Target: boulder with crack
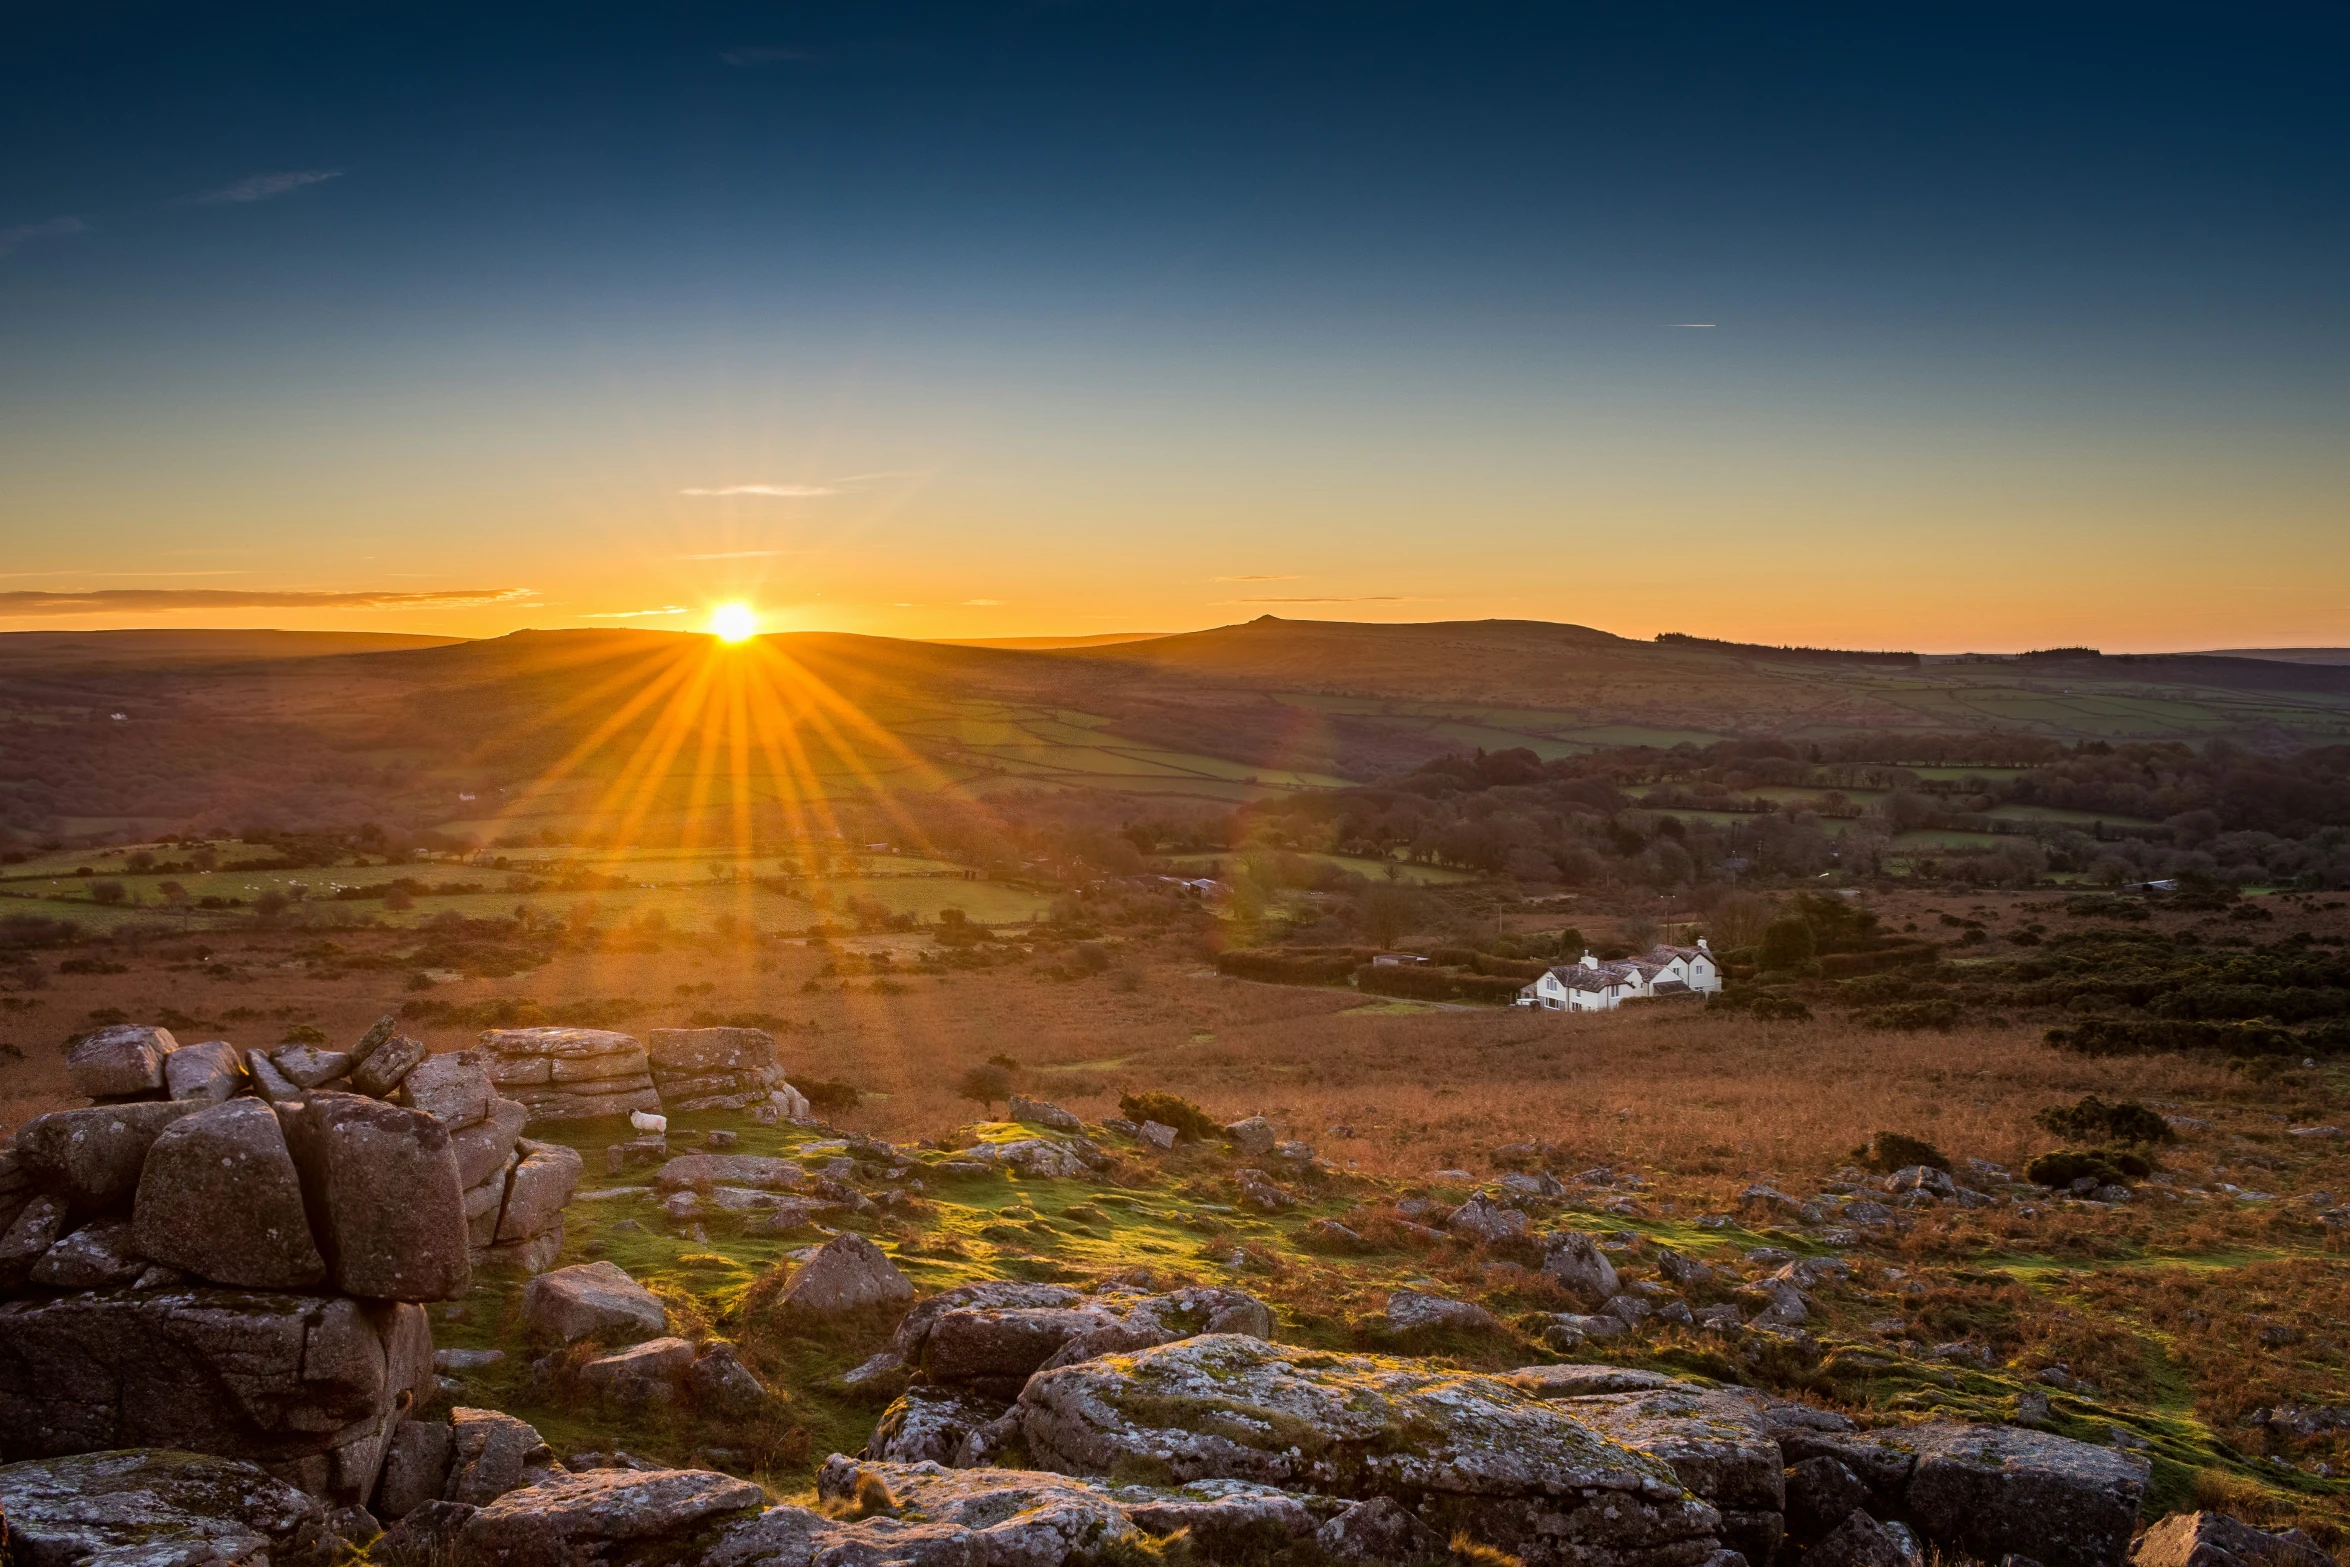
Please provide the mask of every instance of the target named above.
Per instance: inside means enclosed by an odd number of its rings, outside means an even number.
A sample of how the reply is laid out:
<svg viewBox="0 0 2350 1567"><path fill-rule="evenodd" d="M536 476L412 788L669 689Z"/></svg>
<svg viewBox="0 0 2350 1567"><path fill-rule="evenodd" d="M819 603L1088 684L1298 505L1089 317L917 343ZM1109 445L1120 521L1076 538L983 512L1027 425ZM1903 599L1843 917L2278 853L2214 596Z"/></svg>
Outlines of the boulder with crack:
<svg viewBox="0 0 2350 1567"><path fill-rule="evenodd" d="M1688 1489L1722 1514L1721 1541L1756 1565L1770 1561L1784 1533L1785 1483L1781 1451L1753 1404L1743 1397L1688 1386L1584 1395L1562 1405L1568 1414L1622 1443L1665 1462Z"/></svg>
<svg viewBox="0 0 2350 1567"><path fill-rule="evenodd" d="M1150 1473L1176 1484L1219 1477L1356 1499L1386 1495L1419 1511L1444 1531L1460 1529L1537 1567L1607 1561L1626 1567L1697 1567L1714 1553L1720 1518L1660 1460L1635 1451L1499 1377L1437 1369L1418 1362L1301 1350L1234 1335L1214 1335L1039 1373L1018 1398L1027 1450L1045 1468L1068 1474Z"/></svg>

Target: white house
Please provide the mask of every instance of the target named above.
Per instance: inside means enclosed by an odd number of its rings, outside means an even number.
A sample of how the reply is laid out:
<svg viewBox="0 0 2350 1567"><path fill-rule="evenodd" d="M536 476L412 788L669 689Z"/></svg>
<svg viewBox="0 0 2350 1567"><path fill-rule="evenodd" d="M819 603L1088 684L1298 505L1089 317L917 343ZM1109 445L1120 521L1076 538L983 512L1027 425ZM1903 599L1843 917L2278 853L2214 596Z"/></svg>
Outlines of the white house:
<svg viewBox="0 0 2350 1567"><path fill-rule="evenodd" d="M1601 962L1586 951L1578 963L1555 967L1521 990L1515 1005L1552 1010L1608 1010L1628 1000L1714 992L1722 989L1719 968L1704 938L1693 947L1657 946L1638 959Z"/></svg>

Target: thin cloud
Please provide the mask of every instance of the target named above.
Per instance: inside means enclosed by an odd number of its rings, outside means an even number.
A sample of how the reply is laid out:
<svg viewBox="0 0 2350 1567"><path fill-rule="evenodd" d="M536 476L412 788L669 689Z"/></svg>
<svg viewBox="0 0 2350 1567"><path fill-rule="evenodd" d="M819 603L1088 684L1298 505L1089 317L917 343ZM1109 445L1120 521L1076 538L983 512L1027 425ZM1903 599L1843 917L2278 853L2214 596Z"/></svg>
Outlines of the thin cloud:
<svg viewBox="0 0 2350 1567"><path fill-rule="evenodd" d="M177 204L189 206L202 205L247 204L271 199L313 185L341 177L343 170L311 170L307 171L287 171L253 175L221 187L181 198Z"/></svg>
<svg viewBox="0 0 2350 1567"><path fill-rule="evenodd" d="M429 592L357 591L353 592L261 591L222 589L105 589L70 592L20 590L0 592L0 618L44 617L100 613L145 613L272 608L301 609L407 609L468 607L510 602L532 596L536 591L522 587L491 589L452 589Z"/></svg>
<svg viewBox="0 0 2350 1567"><path fill-rule="evenodd" d="M1230 602L1245 604L1314 604L1337 603L1417 602L1422 600L1404 595L1375 595L1344 597L1309 596L1244 598Z"/></svg>
<svg viewBox="0 0 2350 1567"><path fill-rule="evenodd" d="M1262 582L1302 580L1301 574L1245 574L1241 575L1213 577L1209 581L1238 583L1249 582Z"/></svg>
<svg viewBox="0 0 2350 1567"><path fill-rule="evenodd" d="M724 64L735 67L754 67L762 65L810 60L814 57L805 51L771 46L740 46L718 52L718 57Z"/></svg>
<svg viewBox="0 0 2350 1567"><path fill-rule="evenodd" d="M679 560L700 561L747 559L777 557L796 552L779 549L758 549L737 551L688 554L672 557Z"/></svg>
<svg viewBox="0 0 2350 1567"><path fill-rule="evenodd" d="M964 607L1001 607L1006 601L986 598L975 598L962 601Z"/></svg>
<svg viewBox="0 0 2350 1567"><path fill-rule="evenodd" d="M48 239L70 237L87 231L88 225L78 217L67 216L39 222L18 225L0 230L0 258L5 258L25 245Z"/></svg>
<svg viewBox="0 0 2350 1567"><path fill-rule="evenodd" d="M586 614L581 618L611 618L620 619L675 616L691 613L687 607L671 606L659 608L614 612L594 612Z"/></svg>
<svg viewBox="0 0 2350 1567"><path fill-rule="evenodd" d="M814 498L838 494L838 487L819 485L753 483L720 487L691 487L680 490L681 495L697 497L723 497L746 496L774 498Z"/></svg>
<svg viewBox="0 0 2350 1567"><path fill-rule="evenodd" d="M1718 323L1708 323L1687 322L1683 323L1674 323L1673 326L1678 329L1712 329L1717 327Z"/></svg>

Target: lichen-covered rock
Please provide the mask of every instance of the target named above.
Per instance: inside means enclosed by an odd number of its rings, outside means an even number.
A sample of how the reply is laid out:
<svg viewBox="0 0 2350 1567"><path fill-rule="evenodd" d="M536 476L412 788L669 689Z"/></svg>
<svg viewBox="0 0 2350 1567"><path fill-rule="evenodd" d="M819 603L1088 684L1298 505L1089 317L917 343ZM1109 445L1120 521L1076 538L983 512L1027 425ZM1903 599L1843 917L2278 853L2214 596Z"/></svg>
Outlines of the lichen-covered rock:
<svg viewBox="0 0 2350 1567"><path fill-rule="evenodd" d="M931 1462L950 1466L971 1432L1000 1418L1010 1407L1005 1401L959 1389L922 1385L910 1388L885 1410L861 1456L874 1460L893 1463Z"/></svg>
<svg viewBox="0 0 2350 1567"><path fill-rule="evenodd" d="M660 1335L667 1330L667 1312L661 1302L614 1263L599 1260L537 1275L525 1287L522 1304L525 1321L567 1343L592 1336L610 1343Z"/></svg>
<svg viewBox="0 0 2350 1567"><path fill-rule="evenodd" d="M315 1088L347 1074L352 1063L348 1053L325 1050L308 1044L287 1044L270 1051L269 1059L281 1074L298 1088Z"/></svg>
<svg viewBox="0 0 2350 1567"><path fill-rule="evenodd" d="M1570 1363L1519 1368L1507 1374L1511 1381L1525 1391L1549 1398L1582 1398L1596 1395L1688 1387L1687 1383L1666 1373L1595 1363Z"/></svg>
<svg viewBox="0 0 2350 1567"><path fill-rule="evenodd" d="M894 1345L933 1380L1009 1399L1035 1371L1115 1353L1127 1353L1204 1333L1235 1333L1269 1339L1273 1329L1272 1314L1262 1301L1241 1291L1199 1286L1153 1296L1115 1288L1088 1296L1059 1286L1004 1283L965 1286L920 1303L901 1325Z"/></svg>
<svg viewBox="0 0 2350 1567"><path fill-rule="evenodd" d="M754 1070L776 1066L775 1038L766 1030L750 1027L715 1026L689 1029L656 1029L649 1032L646 1042L649 1061L656 1073L668 1072L685 1076Z"/></svg>
<svg viewBox="0 0 2350 1567"><path fill-rule="evenodd" d="M409 1420L401 1420L392 1431L372 1508L379 1518L399 1520L425 1503L443 1498L451 1465L452 1429L448 1422Z"/></svg>
<svg viewBox="0 0 2350 1567"><path fill-rule="evenodd" d="M625 1118L633 1111L661 1111L644 1048L631 1036L604 1030L557 1028L487 1030L480 1038L481 1048L492 1056L491 1076L494 1084L529 1110L531 1124L587 1119Z"/></svg>
<svg viewBox="0 0 2350 1567"><path fill-rule="evenodd" d="M629 1405L666 1404L677 1400L695 1360L693 1344L683 1338L665 1337L651 1340L590 1360L579 1368L580 1383L607 1398Z"/></svg>
<svg viewBox="0 0 2350 1567"><path fill-rule="evenodd" d="M928 1335L938 1318L951 1311L973 1309L1065 1308L1077 1305L1084 1298L1081 1292L1067 1286L1004 1280L958 1286L921 1300L908 1311L894 1332L891 1347L906 1365L920 1366Z"/></svg>
<svg viewBox="0 0 2350 1567"><path fill-rule="evenodd" d="M511 1100L492 1098L479 1120L451 1131L451 1146L458 1163L460 1183L469 1190L497 1178L503 1202L504 1177L529 1115L523 1106Z"/></svg>
<svg viewBox="0 0 2350 1567"><path fill-rule="evenodd" d="M768 1390L751 1369L743 1363L733 1345L721 1341L705 1344L684 1379L686 1390L697 1407L710 1414L740 1418L755 1414L768 1403Z"/></svg>
<svg viewBox="0 0 2350 1567"><path fill-rule="evenodd" d="M1689 1490L1721 1513L1720 1540L1755 1565L1769 1562L1784 1533L1785 1484L1781 1452L1752 1403L1738 1395L1685 1387L1579 1397L1562 1406L1569 1414L1634 1449L1663 1460Z"/></svg>
<svg viewBox="0 0 2350 1567"><path fill-rule="evenodd" d="M31 1270L65 1233L69 1214L64 1199L41 1193L25 1201L0 1237L0 1290L15 1290L28 1282Z"/></svg>
<svg viewBox="0 0 2350 1567"><path fill-rule="evenodd" d="M276 1113L260 1099L238 1098L197 1110L167 1128L153 1141L137 1188L133 1224L136 1248L144 1255L213 1283L270 1289L315 1287L326 1280L326 1267L311 1234L299 1179Z"/></svg>
<svg viewBox="0 0 2350 1567"><path fill-rule="evenodd" d="M2117 1567L2125 1558L2150 1478L2150 1463L2137 1454L2016 1427L1966 1426L1936 1422L1899 1432L1918 1456L1906 1490L1907 1515L1928 1538L1992 1562L2009 1553L2029 1556L2048 1567Z"/></svg>
<svg viewBox="0 0 2350 1567"><path fill-rule="evenodd" d="M385 1039L363 1059L349 1069L351 1087L356 1092L379 1097L391 1094L430 1054L429 1047L419 1040L405 1036L393 1036Z"/></svg>
<svg viewBox="0 0 2350 1567"><path fill-rule="evenodd" d="M69 1082L75 1095L95 1099L146 1093L165 1087L164 1066L166 1058L179 1047L169 1030L152 1026L124 1024L102 1028L83 1036L69 1049L66 1062Z"/></svg>
<svg viewBox="0 0 2350 1567"><path fill-rule="evenodd" d="M169 1447L257 1461L317 1494L356 1504L369 1496L393 1422L430 1386L431 1338L420 1307L340 1298L202 1287L115 1290L0 1303L0 1459L14 1460L137 1446Z"/></svg>
<svg viewBox="0 0 2350 1567"><path fill-rule="evenodd" d="M1479 1192L1454 1211L1446 1221L1445 1228L1452 1233L1480 1242L1492 1242L1514 1240L1527 1234L1530 1220L1523 1211L1497 1203Z"/></svg>
<svg viewBox="0 0 2350 1567"><path fill-rule="evenodd" d="M690 1154L668 1160L655 1175L656 1185L665 1192L708 1186L729 1186L765 1190L794 1190L807 1182L808 1175L798 1164L782 1158L735 1154Z"/></svg>
<svg viewBox="0 0 2350 1567"><path fill-rule="evenodd" d="M1805 1546L1825 1536L1856 1510L1865 1509L1871 1499L1868 1486L1846 1464L1835 1458L1821 1454L1787 1467L1784 1471L1786 1502L1784 1511L1788 1535Z"/></svg>
<svg viewBox="0 0 2350 1567"><path fill-rule="evenodd" d="M837 1317L888 1310L911 1301L916 1293L912 1282L875 1244L855 1232L843 1232L830 1240L794 1273L778 1298L778 1309L795 1314L817 1317Z"/></svg>
<svg viewBox="0 0 2350 1567"><path fill-rule="evenodd" d="M495 1093L490 1074L492 1058L487 1051L468 1050L432 1055L412 1068L401 1083L410 1106L433 1116L453 1132L477 1124L489 1115Z"/></svg>
<svg viewBox="0 0 2350 1567"><path fill-rule="evenodd" d="M1806 1567L1920 1567L1913 1540L1900 1525L1881 1523L1864 1510L1856 1510L1803 1554Z"/></svg>
<svg viewBox="0 0 2350 1567"><path fill-rule="evenodd" d="M1395 1500L1384 1496L1356 1503L1318 1529L1315 1543L1325 1554L1342 1561L1375 1564L1407 1562L1433 1557L1444 1551L1445 1540Z"/></svg>
<svg viewBox="0 0 2350 1567"><path fill-rule="evenodd" d="M0 1466L0 1513L14 1560L26 1567L254 1567L285 1562L320 1539L326 1514L319 1500L245 1462L181 1451L133 1449L43 1459Z"/></svg>
<svg viewBox="0 0 2350 1567"><path fill-rule="evenodd" d="M2222 1513L2202 1511L2170 1515L2146 1531L2130 1555L2134 1567L2335 1567L2335 1561L2298 1530L2279 1533L2260 1530Z"/></svg>
<svg viewBox="0 0 2350 1567"><path fill-rule="evenodd" d="M1075 1114L1047 1101L1032 1100L1014 1093L1009 1099L1006 1113L1009 1120L1025 1124L1043 1126L1051 1130L1073 1133L1083 1132L1083 1122Z"/></svg>
<svg viewBox="0 0 2350 1567"><path fill-rule="evenodd" d="M157 1137L173 1123L205 1107L195 1102L152 1101L62 1110L35 1117L17 1130L15 1145L21 1167L36 1189L60 1198L75 1217L128 1211L139 1185L144 1162Z"/></svg>
<svg viewBox="0 0 2350 1567"><path fill-rule="evenodd" d="M1118 1329L1119 1317L1103 1307L1090 1304L1064 1308L973 1308L941 1313L929 1327L919 1364L934 1383L969 1387L1007 1398L1066 1346L1084 1336Z"/></svg>
<svg viewBox="0 0 2350 1567"><path fill-rule="evenodd" d="M1497 1330L1501 1324L1485 1308L1472 1302L1464 1302L1400 1287L1390 1294L1384 1313L1385 1327L1396 1333L1449 1330L1454 1331L1480 1332Z"/></svg>
<svg viewBox="0 0 2350 1567"><path fill-rule="evenodd" d="M1155 1471L1175 1483L1222 1477L1355 1498L1388 1495L1538 1566L1611 1560L1637 1567L1695 1567L1713 1553L1718 1517L1659 1460L1625 1447L1499 1377L1435 1369L1417 1362L1300 1350L1233 1335L1214 1335L1039 1373L1020 1393L1021 1426L1031 1456L1045 1468L1072 1474Z"/></svg>
<svg viewBox="0 0 2350 1567"><path fill-rule="evenodd" d="M498 1243L522 1242L553 1227L576 1188L584 1165L580 1153L565 1145L523 1140L520 1145L522 1156L509 1176L502 1214L494 1236Z"/></svg>
<svg viewBox="0 0 2350 1567"><path fill-rule="evenodd" d="M1268 1119L1260 1115L1246 1118L1227 1125L1223 1128L1224 1135L1239 1156L1252 1159L1262 1157L1271 1152L1278 1139L1278 1131Z"/></svg>
<svg viewBox="0 0 2350 1567"><path fill-rule="evenodd" d="M1563 1231L1549 1236L1545 1243L1542 1271L1588 1302L1604 1301L1618 1293L1620 1284L1616 1270L1591 1236L1583 1232Z"/></svg>
<svg viewBox="0 0 2350 1567"><path fill-rule="evenodd" d="M84 1225L58 1240L30 1269L30 1283L55 1289L90 1289L130 1283L144 1272L149 1262L134 1246L129 1221L103 1218Z"/></svg>
<svg viewBox="0 0 2350 1567"><path fill-rule="evenodd" d="M675 1561L691 1554L680 1548L685 1540L764 1503L764 1493L754 1483L711 1471L602 1469L576 1475L558 1475L528 1488L512 1491L481 1507L464 1525L453 1552L457 1567L597 1567L623 1553L644 1552L655 1559Z"/></svg>
<svg viewBox="0 0 2350 1567"><path fill-rule="evenodd" d="M458 1298L470 1288L468 1234L459 1172L447 1129L431 1116L358 1094L318 1091L280 1110L288 1146L300 1176L307 1210L336 1288L356 1296L414 1301Z"/></svg>
<svg viewBox="0 0 2350 1567"><path fill-rule="evenodd" d="M443 1500L481 1507L519 1488L536 1485L562 1470L534 1426L497 1411L460 1407L451 1411L450 1461Z"/></svg>
<svg viewBox="0 0 2350 1567"><path fill-rule="evenodd" d="M165 1086L170 1100L217 1103L233 1097L243 1088L247 1076L242 1059L232 1044L215 1040L184 1045L164 1057Z"/></svg>
<svg viewBox="0 0 2350 1567"><path fill-rule="evenodd" d="M1204 1480L1176 1487L1110 1486L1107 1492L1139 1529L1160 1537L1182 1532L1210 1561L1241 1558L1314 1533L1321 1520L1302 1498L1275 1488L1231 1480Z"/></svg>

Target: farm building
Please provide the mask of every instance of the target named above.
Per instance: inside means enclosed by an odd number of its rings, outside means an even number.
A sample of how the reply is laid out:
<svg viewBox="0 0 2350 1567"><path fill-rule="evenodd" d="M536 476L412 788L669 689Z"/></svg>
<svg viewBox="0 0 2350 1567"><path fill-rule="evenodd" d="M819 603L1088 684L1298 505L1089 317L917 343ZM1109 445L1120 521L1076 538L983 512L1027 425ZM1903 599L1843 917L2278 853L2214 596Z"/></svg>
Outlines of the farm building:
<svg viewBox="0 0 2350 1567"><path fill-rule="evenodd" d="M1550 1010L1607 1010L1630 1000L1708 993L1722 989L1719 969L1703 937L1695 947L1657 946L1639 958L1602 962L1586 951L1578 963L1553 968L1520 991L1515 1005Z"/></svg>

